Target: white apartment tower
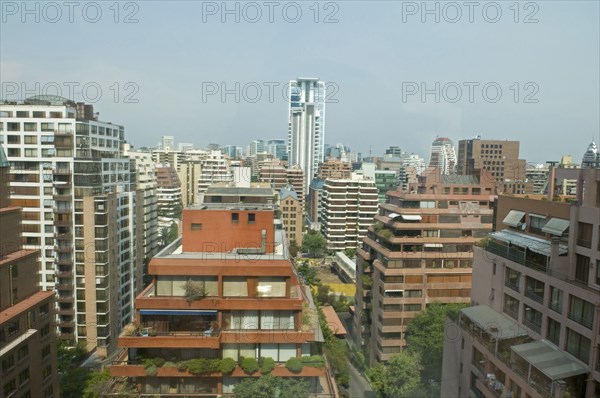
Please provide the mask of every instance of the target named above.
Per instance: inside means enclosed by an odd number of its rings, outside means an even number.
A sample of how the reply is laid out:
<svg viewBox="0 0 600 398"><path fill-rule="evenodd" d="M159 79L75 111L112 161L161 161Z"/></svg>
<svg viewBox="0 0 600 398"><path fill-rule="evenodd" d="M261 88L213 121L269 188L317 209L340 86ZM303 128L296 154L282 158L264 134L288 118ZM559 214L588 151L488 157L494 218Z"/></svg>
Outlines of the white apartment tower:
<svg viewBox="0 0 600 398"><path fill-rule="evenodd" d="M455 170L457 159L455 148L453 143L449 138L443 137L437 137L433 142L431 146L431 153L429 167L435 167L440 169L442 175L453 174Z"/></svg>
<svg viewBox="0 0 600 398"><path fill-rule="evenodd" d="M115 348L120 328L131 321L134 311L134 299L142 287L144 193L132 179L131 161L121 153L125 143L123 126L97 120L92 106L73 102L60 96L33 96L21 103L7 102L0 104L0 138L12 168L10 178L11 199L15 205L23 207L24 248L41 250L39 281L42 289L57 291L57 327L61 339L72 344L84 343L89 351L95 349L101 355L107 355Z"/></svg>
<svg viewBox="0 0 600 398"><path fill-rule="evenodd" d="M299 79L290 81L289 94L290 105L289 110L288 151L289 166L299 166L304 172L304 180L305 192L307 192L310 183L317 173L319 163L324 161L325 125L325 83L317 78L297 78Z"/></svg>
<svg viewBox="0 0 600 398"><path fill-rule="evenodd" d="M320 200L322 206L321 211L321 230L327 241L327 250L342 251L346 249L356 249L359 243L366 234L369 226L373 223L373 219L378 210L378 192L374 179L367 179L362 175L353 173L350 179L326 179L323 186L322 196Z"/></svg>

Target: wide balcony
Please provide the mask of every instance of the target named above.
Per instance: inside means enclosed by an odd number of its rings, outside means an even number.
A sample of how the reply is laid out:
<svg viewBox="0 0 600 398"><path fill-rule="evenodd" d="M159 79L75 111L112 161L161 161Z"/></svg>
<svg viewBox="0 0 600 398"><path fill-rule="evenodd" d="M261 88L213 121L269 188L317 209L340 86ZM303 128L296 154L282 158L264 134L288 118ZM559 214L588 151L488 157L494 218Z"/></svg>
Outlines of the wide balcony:
<svg viewBox="0 0 600 398"><path fill-rule="evenodd" d="M563 396L572 396L581 383L581 379L588 371L586 365L562 352L544 340L534 341L525 328L505 315L485 306L477 306L465 309L454 319L462 330L466 332L476 341L472 365L481 376L479 388L484 396L509 398L505 394L505 376L509 375L512 380L520 379L517 383L524 388L531 388L539 396L547 398L557 398ZM566 390L570 395L564 395ZM527 392L531 397L533 392Z"/></svg>
<svg viewBox="0 0 600 398"><path fill-rule="evenodd" d="M110 368L111 377L143 377L150 376L148 373L148 366L142 358L129 358L128 350L123 350L113 362ZM190 372L184 362L189 362L190 360L175 363L171 362L161 361L163 366L154 366L156 373L152 375L161 378L165 377L202 378L222 378L225 374L221 371L209 371L194 374ZM312 366L308 363L304 364L301 371L295 373L289 370L284 363L277 363L270 373L271 375L281 377L320 377L327 376L327 370L324 362ZM254 373L247 373L237 364L229 374L232 377L238 378L243 377L259 377L263 375L259 370Z"/></svg>

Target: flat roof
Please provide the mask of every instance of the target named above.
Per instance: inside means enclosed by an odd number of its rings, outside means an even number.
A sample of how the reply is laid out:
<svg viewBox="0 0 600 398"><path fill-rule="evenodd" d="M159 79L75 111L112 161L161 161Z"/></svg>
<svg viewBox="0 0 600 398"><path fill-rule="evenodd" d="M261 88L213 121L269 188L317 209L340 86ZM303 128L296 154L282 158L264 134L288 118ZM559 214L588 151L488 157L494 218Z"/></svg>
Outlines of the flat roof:
<svg viewBox="0 0 600 398"><path fill-rule="evenodd" d="M346 335L347 332L344 326L339 317L335 311L332 306L323 306L321 308L327 322L328 327L334 335Z"/></svg>
<svg viewBox="0 0 600 398"><path fill-rule="evenodd" d="M515 231L505 229L500 231L494 232L489 235L492 238L521 247L526 248L531 251L547 256L551 256L551 242L547 240ZM559 244L559 255L566 254L568 250L567 246L563 244Z"/></svg>
<svg viewBox="0 0 600 398"><path fill-rule="evenodd" d="M497 311L486 305L479 305L462 309L461 313L497 340L509 339L528 335L528 332L525 327L506 315Z"/></svg>
<svg viewBox="0 0 600 398"><path fill-rule="evenodd" d="M559 350L544 340L542 340L511 347L512 350L530 364L552 380L558 380L586 373L588 372L587 366L565 352Z"/></svg>
<svg viewBox="0 0 600 398"><path fill-rule="evenodd" d="M257 254L244 254L236 252L182 252L182 241L181 237L176 240L153 257L157 259L173 258L180 259L222 260L249 260L253 261L262 260L288 260L289 258L287 247L285 243L285 230L274 229L274 241L275 249L273 253Z"/></svg>

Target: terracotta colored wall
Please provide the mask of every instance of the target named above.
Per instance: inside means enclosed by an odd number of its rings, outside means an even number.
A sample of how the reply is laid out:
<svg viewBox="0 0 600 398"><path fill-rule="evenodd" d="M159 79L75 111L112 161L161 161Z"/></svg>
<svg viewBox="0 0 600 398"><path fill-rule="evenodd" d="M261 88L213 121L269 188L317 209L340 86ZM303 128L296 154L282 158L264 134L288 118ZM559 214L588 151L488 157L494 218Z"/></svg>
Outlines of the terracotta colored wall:
<svg viewBox="0 0 600 398"><path fill-rule="evenodd" d="M182 236L183 252L229 252L236 248L257 248L261 246L261 231L266 230L267 253L274 253L274 211L242 210L204 210L184 209L183 214L183 223ZM239 222L233 224L231 220L232 213L239 213ZM255 221L252 225L248 223L248 215L251 213L255 214ZM192 224L202 224L202 230L192 230Z"/></svg>

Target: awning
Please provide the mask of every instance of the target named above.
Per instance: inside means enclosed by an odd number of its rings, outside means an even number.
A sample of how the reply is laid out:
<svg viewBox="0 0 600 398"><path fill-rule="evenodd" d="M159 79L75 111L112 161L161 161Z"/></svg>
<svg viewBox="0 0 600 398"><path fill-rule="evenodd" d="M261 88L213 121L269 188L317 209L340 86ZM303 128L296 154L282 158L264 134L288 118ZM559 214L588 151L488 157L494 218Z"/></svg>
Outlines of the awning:
<svg viewBox="0 0 600 398"><path fill-rule="evenodd" d="M497 340L509 339L528 335L526 328L506 315L498 312L486 305L480 305L467 308L461 310L462 317L467 317L475 324Z"/></svg>
<svg viewBox="0 0 600 398"><path fill-rule="evenodd" d="M548 233L558 236L562 236L570 224L569 220L558 218L553 217L542 227L542 231Z"/></svg>
<svg viewBox="0 0 600 398"><path fill-rule="evenodd" d="M395 218L399 216L399 214L395 213L391 213L387 216L391 219Z"/></svg>
<svg viewBox="0 0 600 398"><path fill-rule="evenodd" d="M429 248L442 248L443 246L443 244L439 243L426 243L425 242L424 247Z"/></svg>
<svg viewBox="0 0 600 398"><path fill-rule="evenodd" d="M405 290L399 289L387 289L386 288L385 293L389 293L391 292L393 293L402 292Z"/></svg>
<svg viewBox="0 0 600 398"><path fill-rule="evenodd" d="M552 380L558 380L586 373L588 372L587 366L573 357L542 340L511 347L512 350L530 364Z"/></svg>
<svg viewBox="0 0 600 398"><path fill-rule="evenodd" d="M509 225L515 227L519 227L522 221L525 214L525 212L516 210L511 210L508 214L503 220L503 224Z"/></svg>
<svg viewBox="0 0 600 398"><path fill-rule="evenodd" d="M545 215L541 215L533 213L529 213L529 217L532 217L545 219L546 217Z"/></svg>
<svg viewBox="0 0 600 398"><path fill-rule="evenodd" d="M402 219L406 221L421 221L422 219L421 215L401 215Z"/></svg>
<svg viewBox="0 0 600 398"><path fill-rule="evenodd" d="M515 245L533 252L547 256L551 256L551 242L547 240L511 230L506 229L500 231L494 232L489 235L491 238ZM558 244L558 251L559 255L563 255L567 253L568 249L566 245L562 244Z"/></svg>
<svg viewBox="0 0 600 398"><path fill-rule="evenodd" d="M202 315L216 315L218 310L157 310L143 309L139 311L141 315L193 315L197 316Z"/></svg>

